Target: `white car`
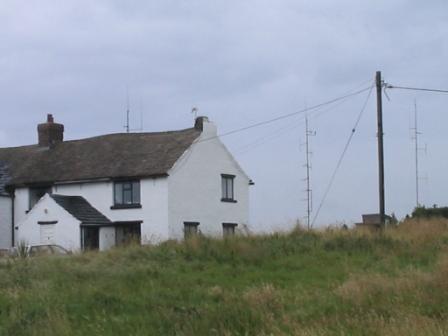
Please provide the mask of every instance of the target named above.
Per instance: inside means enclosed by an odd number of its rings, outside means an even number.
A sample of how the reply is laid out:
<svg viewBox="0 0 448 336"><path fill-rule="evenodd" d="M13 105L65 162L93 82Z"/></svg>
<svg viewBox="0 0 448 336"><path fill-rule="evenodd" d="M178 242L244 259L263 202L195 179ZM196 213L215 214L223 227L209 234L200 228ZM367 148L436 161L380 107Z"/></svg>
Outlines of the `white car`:
<svg viewBox="0 0 448 336"><path fill-rule="evenodd" d="M53 245L41 245L25 246L23 254L27 257L43 256L54 255L66 255L71 254L66 249L58 245ZM9 255L12 257L17 257L21 255L20 248L14 247L9 250Z"/></svg>

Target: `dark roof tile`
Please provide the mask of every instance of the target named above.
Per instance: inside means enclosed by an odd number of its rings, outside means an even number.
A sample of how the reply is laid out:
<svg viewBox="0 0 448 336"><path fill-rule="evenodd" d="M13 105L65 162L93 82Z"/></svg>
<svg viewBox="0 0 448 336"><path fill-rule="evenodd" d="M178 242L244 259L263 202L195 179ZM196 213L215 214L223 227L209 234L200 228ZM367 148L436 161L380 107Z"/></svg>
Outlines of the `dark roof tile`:
<svg viewBox="0 0 448 336"><path fill-rule="evenodd" d="M53 200L62 207L68 212L76 218L81 221L82 224L96 224L103 225L112 223L109 219L96 209L86 200L80 196L70 196L58 195L52 194L54 195L50 195Z"/></svg>

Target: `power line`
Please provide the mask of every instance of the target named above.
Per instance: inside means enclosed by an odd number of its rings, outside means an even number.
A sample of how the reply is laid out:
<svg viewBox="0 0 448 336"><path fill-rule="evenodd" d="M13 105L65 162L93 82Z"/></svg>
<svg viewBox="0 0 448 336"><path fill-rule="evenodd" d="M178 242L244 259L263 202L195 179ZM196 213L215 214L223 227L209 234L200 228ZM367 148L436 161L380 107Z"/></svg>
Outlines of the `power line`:
<svg viewBox="0 0 448 336"><path fill-rule="evenodd" d="M230 131L214 136L197 141L197 143L208 141L217 138L226 136L248 130L257 127L265 125L281 120L292 117L296 115L315 110L327 105L329 105L342 100L358 95L366 91L370 90L373 86L369 86L369 87L347 94L316 105L298 111L283 115L278 117L263 121L253 124L237 129Z"/></svg>
<svg viewBox="0 0 448 336"><path fill-rule="evenodd" d="M275 140L286 135L290 132L298 128L303 122L301 119L299 124L289 125L276 130L275 131L263 136L256 139L256 140L249 143L237 149L235 152L236 155L240 155L246 153L263 145L270 141Z"/></svg>
<svg viewBox="0 0 448 336"><path fill-rule="evenodd" d="M400 89L407 90L420 91L433 92L444 93L448 93L448 90L435 89L425 88L404 87L400 86L394 86L386 83L385 86L386 89Z"/></svg>
<svg viewBox="0 0 448 336"><path fill-rule="evenodd" d="M305 116L296 122L288 124L288 125L280 128L266 135L266 134L249 143L249 144L244 145L236 150L234 154L239 155L244 154L270 141L286 135L291 131L296 129L305 123ZM316 119L326 113L333 110L346 102L346 100L342 100L336 104L325 109L319 111L315 111L312 117Z"/></svg>
<svg viewBox="0 0 448 336"><path fill-rule="evenodd" d="M324 193L324 195L321 201L313 219L311 226L313 226L328 195L337 173L341 165L347 151L355 133L357 127L366 108L374 87L374 84L368 88L369 92L362 108L358 116L349 136L345 146L342 153L338 160L337 164L333 172L330 180Z"/></svg>

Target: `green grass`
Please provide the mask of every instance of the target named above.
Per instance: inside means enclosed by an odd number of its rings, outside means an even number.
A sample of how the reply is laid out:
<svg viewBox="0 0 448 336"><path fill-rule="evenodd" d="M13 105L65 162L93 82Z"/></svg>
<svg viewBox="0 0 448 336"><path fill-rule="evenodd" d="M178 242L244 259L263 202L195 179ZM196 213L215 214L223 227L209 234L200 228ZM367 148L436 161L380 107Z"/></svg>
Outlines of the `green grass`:
<svg viewBox="0 0 448 336"><path fill-rule="evenodd" d="M406 223L381 235L352 231L328 230L324 232L309 232L298 230L288 234L234 238L228 240L194 239L184 243L168 242L158 246L132 246L103 253L89 253L63 258L46 257L0 262L0 335L362 335L448 335L448 223L440 220Z"/></svg>

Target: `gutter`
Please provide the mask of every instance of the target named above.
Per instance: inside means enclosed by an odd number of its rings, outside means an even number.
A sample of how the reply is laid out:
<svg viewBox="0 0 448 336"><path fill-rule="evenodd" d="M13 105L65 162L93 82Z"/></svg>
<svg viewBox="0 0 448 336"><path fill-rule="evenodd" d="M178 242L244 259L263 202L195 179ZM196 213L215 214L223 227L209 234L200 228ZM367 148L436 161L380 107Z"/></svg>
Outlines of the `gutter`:
<svg viewBox="0 0 448 336"><path fill-rule="evenodd" d="M162 178L167 177L170 175L166 172L162 173L156 173L148 175L124 176L111 177L95 178L88 179L70 180L52 181L34 182L30 183L28 182L24 182L8 184L7 187L12 188L28 188L46 186L55 186L75 184L82 183L88 183L109 182L118 181L125 180L123 181L132 180L139 180L148 178L151 179Z"/></svg>
<svg viewBox="0 0 448 336"><path fill-rule="evenodd" d="M15 191L14 189L11 193L11 246L14 247L15 247Z"/></svg>

